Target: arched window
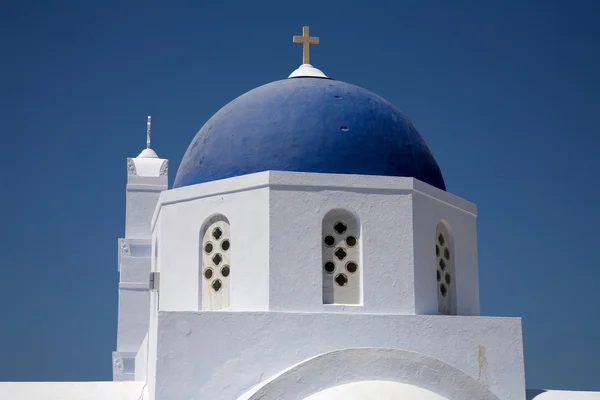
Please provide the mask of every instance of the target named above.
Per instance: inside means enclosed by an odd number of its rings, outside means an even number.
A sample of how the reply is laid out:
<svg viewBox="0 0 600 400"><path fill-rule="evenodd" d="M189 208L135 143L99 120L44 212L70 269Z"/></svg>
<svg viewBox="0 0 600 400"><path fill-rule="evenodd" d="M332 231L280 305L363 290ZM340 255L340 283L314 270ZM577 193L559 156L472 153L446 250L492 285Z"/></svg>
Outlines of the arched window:
<svg viewBox="0 0 600 400"><path fill-rule="evenodd" d="M439 313L447 315L456 315L456 288L455 275L454 254L453 239L449 225L444 220L437 224L435 242L437 291L438 305L438 309Z"/></svg>
<svg viewBox="0 0 600 400"><path fill-rule="evenodd" d="M201 299L201 310L218 310L228 308L230 304L230 279L231 265L230 260L231 248L230 224L226 217L222 215L216 215L206 221L201 232L201 250L200 276L202 292Z"/></svg>
<svg viewBox="0 0 600 400"><path fill-rule="evenodd" d="M362 276L360 230L360 222L355 215L345 210L338 209L329 211L322 220L322 272L323 304L360 304L362 293Z"/></svg>

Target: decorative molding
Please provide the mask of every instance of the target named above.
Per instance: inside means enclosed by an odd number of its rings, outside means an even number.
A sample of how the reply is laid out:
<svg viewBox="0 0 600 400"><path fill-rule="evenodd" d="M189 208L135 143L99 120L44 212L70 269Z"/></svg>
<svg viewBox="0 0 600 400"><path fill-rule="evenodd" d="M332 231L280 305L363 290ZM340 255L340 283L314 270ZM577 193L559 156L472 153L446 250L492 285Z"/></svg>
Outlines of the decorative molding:
<svg viewBox="0 0 600 400"><path fill-rule="evenodd" d="M168 160L164 160L162 164L161 165L159 175L162 176L166 176L168 173Z"/></svg>
<svg viewBox="0 0 600 400"><path fill-rule="evenodd" d="M164 184L134 184L128 183L126 186L126 190L130 192L161 192L167 189L167 185L163 183Z"/></svg>
<svg viewBox="0 0 600 400"><path fill-rule="evenodd" d="M120 243L120 253L121 257L131 257L131 250L129 244L123 239L119 239Z"/></svg>
<svg viewBox="0 0 600 400"><path fill-rule="evenodd" d="M113 375L119 375L123 374L124 370L124 366L123 359L122 355L118 352L113 352L112 355L112 359Z"/></svg>
<svg viewBox="0 0 600 400"><path fill-rule="evenodd" d="M127 161L128 176L133 176L137 175L137 173L135 163L132 158L128 158Z"/></svg>

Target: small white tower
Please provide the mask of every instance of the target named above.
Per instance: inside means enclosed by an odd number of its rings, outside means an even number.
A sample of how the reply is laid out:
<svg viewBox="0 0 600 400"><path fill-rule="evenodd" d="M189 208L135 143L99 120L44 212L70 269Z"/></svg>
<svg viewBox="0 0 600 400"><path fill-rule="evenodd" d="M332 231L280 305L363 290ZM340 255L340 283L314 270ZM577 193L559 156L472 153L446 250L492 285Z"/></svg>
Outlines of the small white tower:
<svg viewBox="0 0 600 400"><path fill-rule="evenodd" d="M168 188L168 160L159 158L151 148L151 116L147 118L147 139L146 148L135 158L127 158L127 167L128 177L126 189L126 227L125 238L119 239L119 260L118 265L120 273L117 348L113 355L113 380L133 380L135 355L148 330L149 324L149 273L151 269L151 258L152 248L150 222L160 193Z"/></svg>

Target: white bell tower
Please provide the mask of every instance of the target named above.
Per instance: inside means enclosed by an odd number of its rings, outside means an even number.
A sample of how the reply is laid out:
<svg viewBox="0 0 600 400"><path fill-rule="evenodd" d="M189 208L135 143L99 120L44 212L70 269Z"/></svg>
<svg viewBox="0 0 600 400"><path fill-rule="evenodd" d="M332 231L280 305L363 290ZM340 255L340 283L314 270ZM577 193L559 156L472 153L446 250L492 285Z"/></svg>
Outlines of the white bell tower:
<svg viewBox="0 0 600 400"><path fill-rule="evenodd" d="M120 272L117 347L113 355L113 381L133 380L135 356L148 330L149 324L149 310L150 304L149 281L152 248L150 223L160 193L168 188L168 160L162 159L150 148L151 130L151 117L148 115L147 128L147 146L136 158L127 158L126 215L125 238L119 239L119 258L118 267Z"/></svg>

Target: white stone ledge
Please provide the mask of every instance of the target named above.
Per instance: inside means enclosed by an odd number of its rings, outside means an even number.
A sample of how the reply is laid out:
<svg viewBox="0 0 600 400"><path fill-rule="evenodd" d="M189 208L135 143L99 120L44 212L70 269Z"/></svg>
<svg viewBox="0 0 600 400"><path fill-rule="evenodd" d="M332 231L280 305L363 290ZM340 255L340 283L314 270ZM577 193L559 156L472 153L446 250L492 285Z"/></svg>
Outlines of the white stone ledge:
<svg viewBox="0 0 600 400"><path fill-rule="evenodd" d="M119 282L119 290L140 291L149 291L149 282Z"/></svg>
<svg viewBox="0 0 600 400"><path fill-rule="evenodd" d="M149 184L127 184L126 186L126 190L128 191L149 192L158 192L166 190L165 186L163 185Z"/></svg>
<svg viewBox="0 0 600 400"><path fill-rule="evenodd" d="M450 193L439 189L413 178L401 177L342 174L307 173L276 171L266 171L240 176L164 191L160 195L151 223L152 230L161 211L162 206L209 197L259 189L267 187L277 190L308 191L318 190L367 191L371 193L401 194L419 193L476 216L477 212L476 205Z"/></svg>
<svg viewBox="0 0 600 400"><path fill-rule="evenodd" d="M462 320L462 323L481 322L487 323L491 322L512 324L516 323L520 325L523 317L490 316L480 315L475 316L465 315L413 314L407 314L388 312L362 312L358 315L362 318L370 316L379 318L384 316L404 318L408 320L412 319L415 321L434 321L439 324L445 319L450 323L454 323ZM344 314L336 311L332 312L322 311L303 311L263 310L259 311L241 310L229 310L229 309L213 311L184 311L164 310L162 309L157 312L161 317L172 316L178 317L178 316L195 318L195 316L221 315L239 315L244 314L260 316L269 316L273 317L289 315L297 317L302 316L314 316L319 318L326 316L337 318ZM352 316L357 316L353 312Z"/></svg>

